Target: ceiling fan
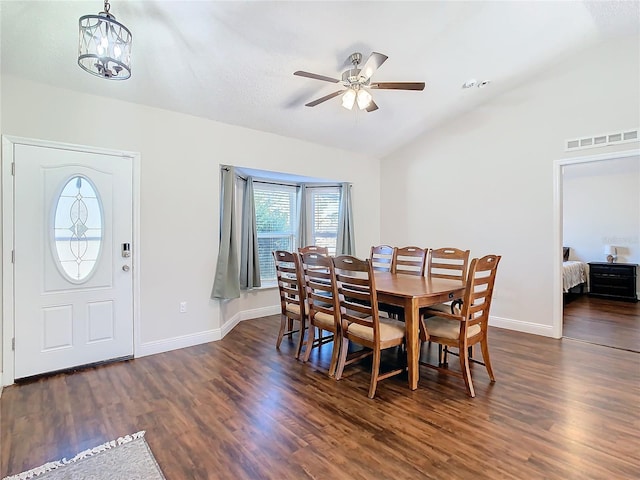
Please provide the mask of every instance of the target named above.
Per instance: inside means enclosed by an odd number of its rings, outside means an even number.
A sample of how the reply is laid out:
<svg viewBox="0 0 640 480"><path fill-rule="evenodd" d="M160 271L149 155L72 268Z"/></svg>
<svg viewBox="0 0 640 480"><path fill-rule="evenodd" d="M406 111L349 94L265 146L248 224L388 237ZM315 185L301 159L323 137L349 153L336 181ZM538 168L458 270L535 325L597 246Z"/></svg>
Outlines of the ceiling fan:
<svg viewBox="0 0 640 480"><path fill-rule="evenodd" d="M379 109L368 90L369 89L416 90L421 91L425 88L425 82L371 82L371 76L389 57L378 52L372 52L362 67L358 68L362 60L362 54L357 52L350 55L348 59L354 67L343 72L341 80L326 76L303 71L295 71L294 75L335 83L342 83L344 88L308 103L304 106L313 107L342 94L342 106L350 110L357 103L359 109L371 112Z"/></svg>

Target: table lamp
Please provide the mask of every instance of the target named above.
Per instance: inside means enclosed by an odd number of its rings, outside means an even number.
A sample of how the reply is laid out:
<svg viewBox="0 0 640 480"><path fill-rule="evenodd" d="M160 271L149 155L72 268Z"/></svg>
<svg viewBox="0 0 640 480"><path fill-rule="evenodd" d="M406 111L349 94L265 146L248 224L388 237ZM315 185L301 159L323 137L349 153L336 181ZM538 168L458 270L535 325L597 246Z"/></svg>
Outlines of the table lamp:
<svg viewBox="0 0 640 480"><path fill-rule="evenodd" d="M617 258L617 250L615 246L609 245L605 245L604 250L605 256L606 254L606 259L608 263L614 263Z"/></svg>

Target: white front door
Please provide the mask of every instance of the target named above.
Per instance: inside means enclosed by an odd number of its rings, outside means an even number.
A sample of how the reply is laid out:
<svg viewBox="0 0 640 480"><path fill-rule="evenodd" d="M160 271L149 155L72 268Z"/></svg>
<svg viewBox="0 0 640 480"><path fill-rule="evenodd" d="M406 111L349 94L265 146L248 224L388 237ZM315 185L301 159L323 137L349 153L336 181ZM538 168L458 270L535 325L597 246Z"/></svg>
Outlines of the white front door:
<svg viewBox="0 0 640 480"><path fill-rule="evenodd" d="M133 355L133 341L132 230L132 195L133 163L130 157L41 146L15 144L14 149L14 292L15 379Z"/></svg>

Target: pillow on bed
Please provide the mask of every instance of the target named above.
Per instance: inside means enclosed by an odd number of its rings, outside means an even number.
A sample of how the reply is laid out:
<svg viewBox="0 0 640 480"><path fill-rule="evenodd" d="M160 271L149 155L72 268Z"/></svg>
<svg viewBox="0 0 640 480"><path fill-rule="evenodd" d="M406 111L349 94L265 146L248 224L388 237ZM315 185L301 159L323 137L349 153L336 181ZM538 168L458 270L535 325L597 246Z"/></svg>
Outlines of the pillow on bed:
<svg viewBox="0 0 640 480"><path fill-rule="evenodd" d="M563 247L563 261L567 261L569 260L570 248L571 247Z"/></svg>

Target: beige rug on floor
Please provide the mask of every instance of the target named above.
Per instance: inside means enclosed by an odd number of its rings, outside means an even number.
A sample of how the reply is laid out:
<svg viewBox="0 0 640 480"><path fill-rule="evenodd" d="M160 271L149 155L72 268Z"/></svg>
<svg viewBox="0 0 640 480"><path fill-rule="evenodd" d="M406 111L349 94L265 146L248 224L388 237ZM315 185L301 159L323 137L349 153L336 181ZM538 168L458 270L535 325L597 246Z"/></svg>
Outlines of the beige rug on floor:
<svg viewBox="0 0 640 480"><path fill-rule="evenodd" d="M35 478L41 480L166 480L163 475L144 437L145 432L141 431L81 452L70 460L64 459L46 464L22 473L6 477L2 480L23 480Z"/></svg>

